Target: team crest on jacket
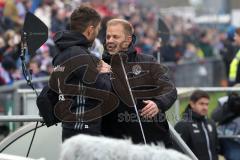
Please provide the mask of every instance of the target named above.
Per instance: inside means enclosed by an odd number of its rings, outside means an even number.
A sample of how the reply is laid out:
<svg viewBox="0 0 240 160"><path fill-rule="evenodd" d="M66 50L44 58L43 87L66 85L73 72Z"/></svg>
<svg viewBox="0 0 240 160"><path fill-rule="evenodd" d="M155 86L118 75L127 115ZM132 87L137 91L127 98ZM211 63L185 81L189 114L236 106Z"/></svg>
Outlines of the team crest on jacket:
<svg viewBox="0 0 240 160"><path fill-rule="evenodd" d="M137 64L138 65L134 65L132 68L132 71L134 75L139 75L140 74L142 70L141 66Z"/></svg>

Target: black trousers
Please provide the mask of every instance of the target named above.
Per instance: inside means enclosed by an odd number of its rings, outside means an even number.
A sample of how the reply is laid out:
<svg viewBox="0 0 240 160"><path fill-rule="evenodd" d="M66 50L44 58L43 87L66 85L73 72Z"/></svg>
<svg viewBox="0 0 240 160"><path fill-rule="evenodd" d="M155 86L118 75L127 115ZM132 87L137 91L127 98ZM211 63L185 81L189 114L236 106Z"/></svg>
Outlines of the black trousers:
<svg viewBox="0 0 240 160"><path fill-rule="evenodd" d="M62 142L63 142L67 139L72 137L73 136L80 134L85 134L95 136L97 136L101 134L100 131L83 130L77 130L66 128L62 128Z"/></svg>

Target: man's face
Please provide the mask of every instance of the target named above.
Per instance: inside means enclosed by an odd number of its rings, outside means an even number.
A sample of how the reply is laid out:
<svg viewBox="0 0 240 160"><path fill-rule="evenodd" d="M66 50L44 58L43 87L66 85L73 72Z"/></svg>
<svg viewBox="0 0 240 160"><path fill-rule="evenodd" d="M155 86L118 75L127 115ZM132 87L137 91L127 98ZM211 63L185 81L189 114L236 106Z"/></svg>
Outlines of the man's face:
<svg viewBox="0 0 240 160"><path fill-rule="evenodd" d="M39 71L39 67L37 63L30 63L29 65L29 69L33 71L32 72L33 74L37 74Z"/></svg>
<svg viewBox="0 0 240 160"><path fill-rule="evenodd" d="M209 99L202 97L204 98L201 98L195 102L191 101L190 100L190 105L193 111L203 116L205 116L209 113L208 112Z"/></svg>
<svg viewBox="0 0 240 160"><path fill-rule="evenodd" d="M240 34L239 36L236 32L234 38L234 39L236 43L236 44L240 46Z"/></svg>
<svg viewBox="0 0 240 160"><path fill-rule="evenodd" d="M127 35L124 31L124 27L120 24L116 24L114 25L110 25L107 27L106 34L106 47L108 52L113 55L114 54L118 53L120 51L125 51L127 50L129 45L131 42L131 36Z"/></svg>

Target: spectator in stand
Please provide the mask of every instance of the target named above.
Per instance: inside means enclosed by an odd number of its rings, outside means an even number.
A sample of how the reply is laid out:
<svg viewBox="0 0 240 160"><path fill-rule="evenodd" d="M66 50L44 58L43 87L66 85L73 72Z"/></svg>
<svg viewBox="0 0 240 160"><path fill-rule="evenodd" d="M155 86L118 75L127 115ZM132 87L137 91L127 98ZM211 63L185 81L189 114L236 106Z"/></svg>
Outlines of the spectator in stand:
<svg viewBox="0 0 240 160"><path fill-rule="evenodd" d="M22 25L23 25L23 19L21 19L21 16L20 18L19 13L16 6L16 1L14 0L6 0L5 3L4 12L3 12L5 17L8 17L14 22L15 26L16 29Z"/></svg>
<svg viewBox="0 0 240 160"><path fill-rule="evenodd" d="M240 63L239 65L240 59L240 48L239 50L240 46L240 28L237 28L235 32L234 41L237 46L238 46L238 50L235 56L231 62L230 66L229 77L229 84L230 86L235 85L235 84L240 82Z"/></svg>
<svg viewBox="0 0 240 160"><path fill-rule="evenodd" d="M183 57L182 58L183 61L195 61L200 58L198 56L197 54L197 50L196 46L192 43L187 43L186 45L186 49Z"/></svg>
<svg viewBox="0 0 240 160"><path fill-rule="evenodd" d="M161 57L161 61L164 62L177 62L177 58L176 53L177 55L177 49L175 41L175 37L170 37L170 41L168 44L168 42L166 43L162 42L163 45L162 46L160 49Z"/></svg>
<svg viewBox="0 0 240 160"><path fill-rule="evenodd" d="M51 8L52 2L53 4L52 0L44 0L40 5L40 7L35 10L35 15L39 18L45 23L48 28L51 28L51 19L52 13Z"/></svg>
<svg viewBox="0 0 240 160"><path fill-rule="evenodd" d="M66 28L67 20L66 13L65 9L61 9L57 10L57 11L56 15L52 16L51 23L51 30L54 34L55 33L59 31L65 30Z"/></svg>
<svg viewBox="0 0 240 160"><path fill-rule="evenodd" d="M14 77L15 74L14 74L17 70L15 61L10 57L5 57L2 62L2 66L4 69L3 71L2 69L3 75L4 80L5 78L5 84L12 84L14 82L15 78L17 79L21 77Z"/></svg>
<svg viewBox="0 0 240 160"><path fill-rule="evenodd" d="M20 35L13 30L7 30L4 35L6 45L5 46L3 53L3 58L11 57L15 62L16 63L19 57L20 41Z"/></svg>
<svg viewBox="0 0 240 160"><path fill-rule="evenodd" d="M3 54L6 48L6 46L4 38L1 36L0 37L0 62L1 62L3 58Z"/></svg>
<svg viewBox="0 0 240 160"><path fill-rule="evenodd" d="M40 65L37 61L33 60L32 59L29 63L29 69L31 73L32 79L34 78L48 76L48 73L45 71L41 71L40 69ZM33 83L34 87L37 88L43 88L43 87L45 84L41 82L36 82L38 83Z"/></svg>
<svg viewBox="0 0 240 160"><path fill-rule="evenodd" d="M51 32L47 44L49 46L50 54L53 57L57 52L55 46L49 43L52 39L55 32L66 29L68 21L73 9L78 6L83 2L86 1L96 9L103 18L110 16L116 18L123 18L130 21L133 25L136 35L136 48L138 54L149 54L157 57L158 53L161 53L161 62L171 62L178 63L182 58L188 61L193 59L191 58L183 57L186 52L187 57L191 55L191 48L188 44L190 43L196 46L198 57L205 58L213 56L212 52L214 37L208 34L213 32L207 28L206 33L206 37L203 33L200 45L201 49L199 49L197 41L199 38L199 33L203 32L200 27L192 21L179 16L168 14L161 17L166 23L170 30L171 35L177 36L172 38L169 44L162 43L160 48L158 38L157 29L151 26L156 26L157 18L159 11L159 3L150 1L146 4L142 3L139 1L128 1L100 0L96 1L90 0L81 0L83 1L76 0L72 1L56 0L0 0L0 35L2 36L8 30L13 29L16 33L13 34L19 36L17 29L23 24L24 14L25 12L30 10L46 24ZM14 60L18 63L18 44L15 44L9 48L8 40L5 40L5 46L0 48L0 55L3 55L2 50L7 56L11 55ZM224 62L229 66L231 61L236 52L227 51L226 53L223 53L225 50L225 46L222 51ZM105 36L103 31L98 37L102 43ZM21 65L16 65L19 70ZM205 50L211 50L209 52ZM230 52L234 54L229 54ZM228 74L228 67L227 71Z"/></svg>
<svg viewBox="0 0 240 160"><path fill-rule="evenodd" d="M4 13L5 1L0 1L0 34L4 33L5 31L9 29L13 29L14 28L14 24L12 20L8 17L4 16Z"/></svg>
<svg viewBox="0 0 240 160"><path fill-rule="evenodd" d="M1 61L0 63L0 86L5 85L10 82L10 78L8 73L3 67Z"/></svg>
<svg viewBox="0 0 240 160"><path fill-rule="evenodd" d="M236 53L236 47L233 42L234 42L235 29L236 29L235 27L231 26L230 25L227 29L227 32L221 33L219 35L219 39L222 44L222 48L220 50L220 55L221 55L225 65L226 69L226 75L229 75L230 65Z"/></svg>
<svg viewBox="0 0 240 160"><path fill-rule="evenodd" d="M48 46L44 44L44 45L40 47L39 52L33 59L37 61L40 65L40 70L43 71L47 72L47 68L49 64L50 63L51 63L53 58L50 55L49 47Z"/></svg>
<svg viewBox="0 0 240 160"><path fill-rule="evenodd" d="M204 55L204 57L212 57L213 55L213 49L211 45L210 45L208 32L205 31L200 34L200 39L199 46L202 51L203 51Z"/></svg>
<svg viewBox="0 0 240 160"><path fill-rule="evenodd" d="M47 74L50 75L52 74L50 73L52 73L54 68L53 67L52 63L48 63L47 66Z"/></svg>

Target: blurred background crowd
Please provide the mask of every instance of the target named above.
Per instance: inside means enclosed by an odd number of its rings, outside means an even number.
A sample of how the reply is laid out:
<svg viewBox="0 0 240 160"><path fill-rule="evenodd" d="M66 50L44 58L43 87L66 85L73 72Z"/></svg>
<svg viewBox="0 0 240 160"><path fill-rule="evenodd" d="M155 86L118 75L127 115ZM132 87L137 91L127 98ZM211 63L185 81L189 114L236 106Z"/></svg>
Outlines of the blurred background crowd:
<svg viewBox="0 0 240 160"><path fill-rule="evenodd" d="M27 66L32 75L32 79L49 76L53 70L52 61L57 52L53 39L56 32L69 29L69 18L72 12L75 8L83 3L87 3L97 10L103 18L102 23L102 28L91 50L96 56L101 56L104 44L104 38L106 23L109 19L118 17L123 18L131 22L134 26L136 38L136 48L139 54L146 54L153 55L159 62L168 66L170 70L169 74L175 83L177 87L199 87L232 86L240 82L240 5L239 0L183 0L179 1L175 0L0 0L0 93L5 93L0 95L0 114L10 115L15 114L29 114L33 111L36 112L35 99L19 98L22 93L25 97L25 92L19 91L19 84L15 89L13 83L22 79L26 85L22 71L20 56L21 52L21 34L26 14L28 11L33 13L45 23L49 30L49 36L47 42L34 53L30 53L26 55ZM223 91L215 89L211 96L213 101L209 106L209 115L218 104L218 98L227 95L228 90L224 90L224 94L214 92ZM177 108L176 111L182 112L188 101L184 94L179 93L180 104L176 103ZM161 28L158 24L159 18L170 28L168 33L162 32ZM240 120L239 116L240 110L234 116L237 120L236 131L239 136ZM33 83L35 88L42 89L44 84L44 82ZM160 37L160 33L169 35L169 41L166 42ZM0 128L0 135L6 129L5 137L9 132L8 128ZM240 96L237 95L236 105L239 109L240 100ZM7 86L13 87L7 91L3 89ZM9 125L10 130L14 130L14 125ZM225 100L224 103L228 104L231 101Z"/></svg>
<svg viewBox="0 0 240 160"><path fill-rule="evenodd" d="M35 53L30 53L27 59L28 66L32 73L33 78L36 77L46 76L50 74L52 70L51 61L56 52L52 38L56 32L67 29L69 17L74 8L84 2L88 3L100 13L103 19L103 31L104 29L104 23L112 17L120 17L128 20L134 25L136 37L136 46L139 54L149 54L154 56L162 63L172 63L176 66L190 62L202 64L208 59L215 58L219 59L224 65L224 75L222 79L228 80L230 64L237 52L239 46L234 42L234 37L237 26L232 25L230 20L220 21L221 16L217 17L219 21L215 23L208 14L208 19L203 23L198 23L202 20L196 20L196 15L207 12L204 9L208 2L199 0L181 1L181 5L190 5L185 7L171 8L165 9L163 4L167 4L171 5L171 3L166 1L162 2L157 0L144 1L138 0L71 0L0 0L0 85L4 85L11 84L15 81L23 78L21 71L21 64L19 58L20 52L21 30L23 25L26 12L30 11L42 20L46 24L49 29L49 40ZM161 42L159 35L159 29L157 24L159 17L166 23L170 30L170 39L168 43ZM225 9L218 10L210 15L228 12L225 5ZM99 34L99 38L103 43L104 31ZM198 71L203 74L209 69L203 68ZM226 87L229 83L220 83ZM223 1L220 2L224 7ZM97 43L96 47L100 47Z"/></svg>

